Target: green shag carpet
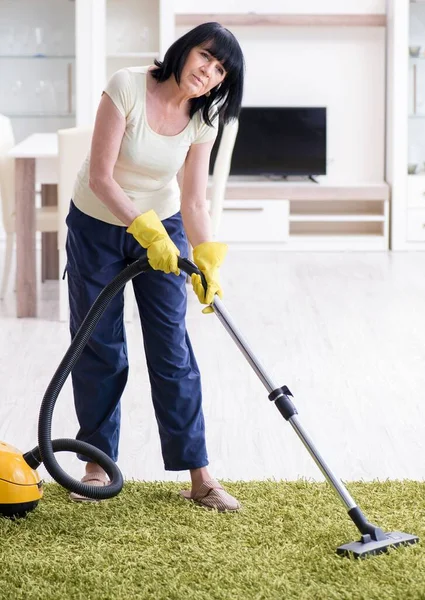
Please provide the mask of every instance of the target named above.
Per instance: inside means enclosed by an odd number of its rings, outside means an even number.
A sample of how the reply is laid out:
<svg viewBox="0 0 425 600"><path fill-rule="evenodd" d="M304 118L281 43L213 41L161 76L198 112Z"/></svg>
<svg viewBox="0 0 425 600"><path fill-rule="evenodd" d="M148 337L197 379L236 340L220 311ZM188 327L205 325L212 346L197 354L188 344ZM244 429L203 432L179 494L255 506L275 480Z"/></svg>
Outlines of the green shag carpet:
<svg viewBox="0 0 425 600"><path fill-rule="evenodd" d="M335 555L336 546L359 539L359 535L339 500L326 483L264 481L227 483L226 488L243 502L242 512L222 514L200 508L178 496L179 484L127 482L119 497L97 504L75 504L68 501L67 492L55 484L46 485L44 498L35 511L21 521L0 520L0 600L119 600L123 599L188 600L290 600L425 599L425 483L410 481L348 484L349 491L370 520L387 531L398 530L419 535L421 543L362 560L352 560Z"/></svg>

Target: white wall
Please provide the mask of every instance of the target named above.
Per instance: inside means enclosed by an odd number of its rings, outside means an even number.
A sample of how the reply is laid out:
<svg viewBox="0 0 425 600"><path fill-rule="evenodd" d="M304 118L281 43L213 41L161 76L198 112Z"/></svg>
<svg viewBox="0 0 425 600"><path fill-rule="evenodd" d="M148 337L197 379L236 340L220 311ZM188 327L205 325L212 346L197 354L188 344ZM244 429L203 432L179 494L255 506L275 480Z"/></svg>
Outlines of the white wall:
<svg viewBox="0 0 425 600"><path fill-rule="evenodd" d="M327 106L327 128L328 180L338 182L382 181L384 177L385 137L385 28L283 27L232 27L232 31L240 41L246 61L246 84L243 104L247 106L277 105L284 106ZM180 35L187 29L178 28L175 34ZM187 0L178 4L190 4ZM368 2L375 5L384 3Z"/></svg>

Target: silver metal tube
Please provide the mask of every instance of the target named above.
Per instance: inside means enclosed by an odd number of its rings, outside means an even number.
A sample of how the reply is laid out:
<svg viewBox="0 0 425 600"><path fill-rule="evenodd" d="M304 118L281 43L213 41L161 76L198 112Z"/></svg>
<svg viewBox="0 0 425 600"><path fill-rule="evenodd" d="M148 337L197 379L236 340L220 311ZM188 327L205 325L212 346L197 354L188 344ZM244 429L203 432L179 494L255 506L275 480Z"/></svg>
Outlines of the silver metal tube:
<svg viewBox="0 0 425 600"><path fill-rule="evenodd" d="M261 364L255 356L248 344L232 320L230 315L219 297L215 296L213 307L215 313L246 358L268 391L270 393L280 387L272 381ZM340 497L343 502L349 510L357 506L355 502L341 481L334 475L321 456L307 433L299 422L297 415L294 415L288 420L308 451L325 477Z"/></svg>
<svg viewBox="0 0 425 600"><path fill-rule="evenodd" d="M343 502L349 510L356 507L357 505L343 484L332 472L320 454L310 438L300 423L297 415L290 417L289 421L295 431L327 480L332 486L340 497Z"/></svg>

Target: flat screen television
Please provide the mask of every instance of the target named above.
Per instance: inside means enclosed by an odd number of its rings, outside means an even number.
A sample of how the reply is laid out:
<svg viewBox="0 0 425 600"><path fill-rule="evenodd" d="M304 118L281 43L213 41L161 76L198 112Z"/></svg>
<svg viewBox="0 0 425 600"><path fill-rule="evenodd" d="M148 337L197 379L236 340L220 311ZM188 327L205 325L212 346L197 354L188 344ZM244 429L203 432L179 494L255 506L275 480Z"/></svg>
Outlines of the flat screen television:
<svg viewBox="0 0 425 600"><path fill-rule="evenodd" d="M288 176L313 176L326 174L326 107L243 107L239 119L239 128L232 156L230 175L261 176L283 177ZM210 173L212 172L221 136L221 126L211 154Z"/></svg>

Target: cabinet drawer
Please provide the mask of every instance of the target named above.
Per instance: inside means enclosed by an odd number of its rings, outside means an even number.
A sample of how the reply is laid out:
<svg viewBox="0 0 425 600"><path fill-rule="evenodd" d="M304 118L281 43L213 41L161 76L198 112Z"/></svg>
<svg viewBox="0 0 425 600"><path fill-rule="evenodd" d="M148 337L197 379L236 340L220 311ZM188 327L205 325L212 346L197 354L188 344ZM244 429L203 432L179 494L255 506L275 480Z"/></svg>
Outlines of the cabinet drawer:
<svg viewBox="0 0 425 600"><path fill-rule="evenodd" d="M418 208L425 208L425 177L421 176L409 176L408 179L408 206Z"/></svg>
<svg viewBox="0 0 425 600"><path fill-rule="evenodd" d="M425 208L423 209L409 209L407 217L407 237L408 241L414 241L425 242Z"/></svg>
<svg viewBox="0 0 425 600"><path fill-rule="evenodd" d="M287 240L289 233L289 201L283 200L244 200L225 201L219 229L218 238L224 242L283 242Z"/></svg>

